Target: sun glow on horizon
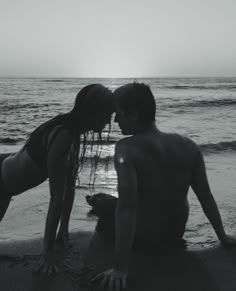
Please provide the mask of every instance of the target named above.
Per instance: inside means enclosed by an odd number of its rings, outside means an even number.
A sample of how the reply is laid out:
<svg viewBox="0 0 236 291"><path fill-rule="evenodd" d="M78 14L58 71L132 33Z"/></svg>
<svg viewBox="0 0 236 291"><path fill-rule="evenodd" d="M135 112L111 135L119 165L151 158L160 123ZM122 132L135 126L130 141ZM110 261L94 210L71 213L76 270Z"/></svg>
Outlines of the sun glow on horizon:
<svg viewBox="0 0 236 291"><path fill-rule="evenodd" d="M113 52L109 51L105 51L101 53L97 53L97 55L93 55L93 57L87 65L88 66L84 66L84 71L85 75L89 75L93 74L95 76L114 78L118 78L134 76L141 72L138 63L132 55L128 53L124 53L116 51Z"/></svg>

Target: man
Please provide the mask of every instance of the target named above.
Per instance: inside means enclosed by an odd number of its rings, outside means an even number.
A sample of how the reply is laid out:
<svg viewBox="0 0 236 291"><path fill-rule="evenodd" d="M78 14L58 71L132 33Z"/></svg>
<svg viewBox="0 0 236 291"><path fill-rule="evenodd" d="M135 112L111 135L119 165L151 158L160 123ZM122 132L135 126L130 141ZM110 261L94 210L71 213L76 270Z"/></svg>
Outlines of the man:
<svg viewBox="0 0 236 291"><path fill-rule="evenodd" d="M99 275L94 279L101 279L104 286L108 284L110 291L114 286L116 291L125 288L128 271L128 261L131 249L135 247L166 244L170 246L180 246L188 216L188 203L187 196L190 185L200 202L204 212L211 223L221 243L226 246L236 245L236 239L227 235L224 230L219 210L213 197L209 186L203 157L197 145L190 139L177 134L161 132L155 125L156 104L150 88L144 84L134 83L122 86L114 92L116 100L116 120L123 134L129 136L117 142L115 150L115 164L118 180L118 197L115 218L115 250L113 268Z"/></svg>

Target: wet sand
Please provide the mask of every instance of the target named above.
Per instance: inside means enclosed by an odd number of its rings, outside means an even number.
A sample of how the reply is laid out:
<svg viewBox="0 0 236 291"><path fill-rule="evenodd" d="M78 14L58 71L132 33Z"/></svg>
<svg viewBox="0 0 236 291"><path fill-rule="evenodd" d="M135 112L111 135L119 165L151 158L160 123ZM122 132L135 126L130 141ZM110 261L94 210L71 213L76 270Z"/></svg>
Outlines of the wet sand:
<svg viewBox="0 0 236 291"><path fill-rule="evenodd" d="M97 273L110 267L112 263L113 249L112 244L102 241L98 237L90 243L96 222L96 218L86 216L90 208L84 200L89 191L81 188L76 196L70 225L71 249L73 268L50 277L41 276L40 274L33 272L42 251L42 238L49 199L48 182L39 186L14 198L0 226L1 231L0 240L0 291L17 290L21 291L60 290L93 290L87 286L82 286L87 279L80 276L86 264L94 265ZM197 202L190 197L191 207L190 219L185 236L190 247L187 251L171 252L146 252L132 255L131 266L127 290L144 291L185 291L232 291L236 291L236 249L226 250L220 246L214 233ZM210 183L221 212L227 233L235 233L236 202L235 189L235 160L236 156L228 154L219 158L210 156L206 157ZM87 263L83 262L86 256Z"/></svg>
<svg viewBox="0 0 236 291"><path fill-rule="evenodd" d="M196 291L236 291L236 278L235 274L236 266L236 249L231 249L227 250L219 245L217 247L196 251L185 250L177 251L145 251L141 253L133 253L131 260L130 274L128 282L128 290L144 291L149 290L173 291L177 290ZM24 291L55 290L96 290L86 285L86 277L80 276L85 266L95 266L95 273L102 271L110 267L112 262L113 246L110 242L104 240L99 236L90 231L80 231L71 235L70 242L72 246L70 253L73 254L71 261L72 261L73 268L49 277L33 272L42 249L42 238L31 240L0 243L0 270L1 290L6 291L12 291L19 290Z"/></svg>

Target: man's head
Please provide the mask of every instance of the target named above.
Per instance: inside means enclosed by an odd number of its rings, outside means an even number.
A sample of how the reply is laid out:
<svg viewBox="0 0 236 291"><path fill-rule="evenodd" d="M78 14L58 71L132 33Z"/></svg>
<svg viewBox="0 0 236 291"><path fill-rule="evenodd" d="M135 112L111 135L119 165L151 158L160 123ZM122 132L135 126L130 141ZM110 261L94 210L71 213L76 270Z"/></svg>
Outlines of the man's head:
<svg viewBox="0 0 236 291"><path fill-rule="evenodd" d="M142 83L138 83L134 82L120 87L114 91L115 100L116 106L116 116L115 121L118 122L123 134L133 134L139 128L144 128L155 122L156 106L155 100L153 95L148 85Z"/></svg>

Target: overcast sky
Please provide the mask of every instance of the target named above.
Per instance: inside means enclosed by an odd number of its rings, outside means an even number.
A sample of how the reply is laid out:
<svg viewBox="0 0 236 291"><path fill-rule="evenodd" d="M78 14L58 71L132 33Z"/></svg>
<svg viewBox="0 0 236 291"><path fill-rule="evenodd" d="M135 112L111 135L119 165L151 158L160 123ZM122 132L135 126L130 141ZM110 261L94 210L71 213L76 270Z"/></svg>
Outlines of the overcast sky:
<svg viewBox="0 0 236 291"><path fill-rule="evenodd" d="M0 76L44 76L65 77L118 77L207 76L236 76L236 0L102 0L0 0Z"/></svg>

